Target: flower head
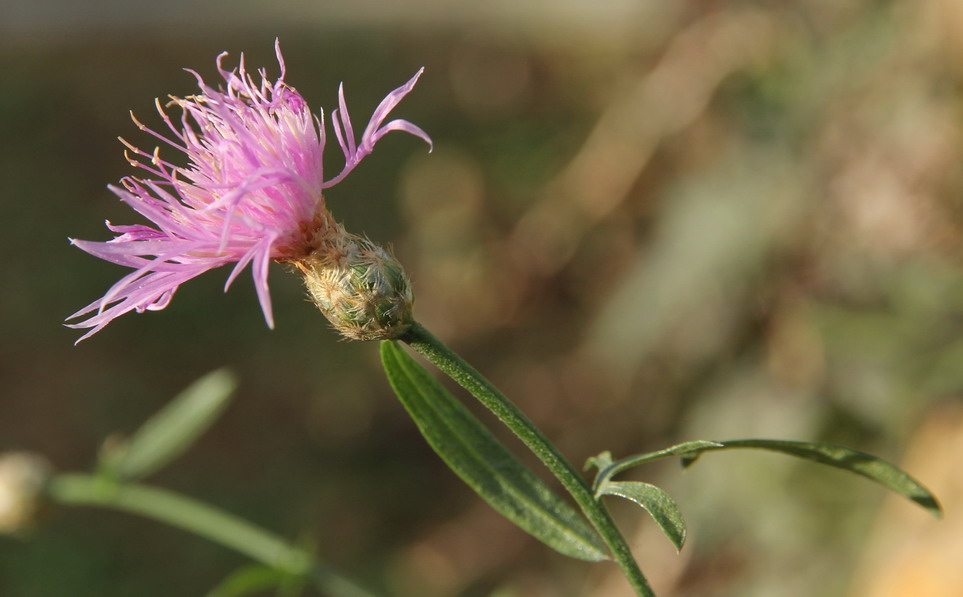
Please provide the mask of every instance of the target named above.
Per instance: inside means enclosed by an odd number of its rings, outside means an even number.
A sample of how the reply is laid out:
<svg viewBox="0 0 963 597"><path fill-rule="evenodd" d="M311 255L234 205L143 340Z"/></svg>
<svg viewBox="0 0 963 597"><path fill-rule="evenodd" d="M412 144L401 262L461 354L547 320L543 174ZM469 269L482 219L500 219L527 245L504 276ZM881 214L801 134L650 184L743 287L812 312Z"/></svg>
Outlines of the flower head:
<svg viewBox="0 0 963 597"><path fill-rule="evenodd" d="M147 173L144 177L127 176L109 189L152 224L106 225L116 236L111 241L99 242L70 239L73 244L92 255L133 269L100 298L67 318L88 317L68 327L90 329L78 342L96 333L114 319L127 312L164 309L181 284L209 270L233 263L224 291L249 264L267 325L274 327L268 284L268 267L271 260L296 262L316 250L326 235L339 231L325 205L322 191L338 183L372 151L377 141L390 131L404 131L432 143L425 131L405 120L385 121L392 110L414 87L423 69L386 97L376 109L358 141L355 136L341 86L338 108L332 112L333 127L346 164L337 175L325 181L322 164L325 136L323 119L312 115L303 97L284 81L285 66L279 47L275 46L281 76L272 83L263 70L258 70L259 82L245 69L243 54L236 69L229 71L223 67L224 53L217 58L217 68L225 84L212 88L193 70L201 93L183 98L171 97L170 104L181 109L180 119L172 120L158 100L156 109L171 133L157 133L131 116L139 128L186 155L187 166L178 166L162 158L159 146L148 153L123 140L129 163Z"/></svg>

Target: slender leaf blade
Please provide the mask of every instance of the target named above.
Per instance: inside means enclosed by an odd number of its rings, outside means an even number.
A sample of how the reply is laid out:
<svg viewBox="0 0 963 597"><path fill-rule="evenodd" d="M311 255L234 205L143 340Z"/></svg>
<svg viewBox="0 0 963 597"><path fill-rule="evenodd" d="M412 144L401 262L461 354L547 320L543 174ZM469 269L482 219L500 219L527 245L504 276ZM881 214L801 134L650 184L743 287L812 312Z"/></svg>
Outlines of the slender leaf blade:
<svg viewBox="0 0 963 597"><path fill-rule="evenodd" d="M429 444L454 472L494 508L521 528L561 553L574 558L591 561L607 560L607 554L596 533L573 508L556 494L527 468L485 428L482 423L394 342L386 341L381 344L382 363L391 386Z"/></svg>
<svg viewBox="0 0 963 597"><path fill-rule="evenodd" d="M200 378L183 391L168 404L149 419L118 449L107 453L102 462L105 467L119 478L130 480L141 479L158 470L185 452L213 423L224 409L237 386L236 376L227 369L218 369Z"/></svg>
<svg viewBox="0 0 963 597"><path fill-rule="evenodd" d="M599 495L614 495L630 500L642 507L653 519L677 549L681 551L685 542L687 527L681 512L677 504L669 494L657 486L642 482L630 481L608 482L602 485L599 490Z"/></svg>
<svg viewBox="0 0 963 597"><path fill-rule="evenodd" d="M718 446L708 446L687 452L683 457L683 466L691 466L703 452L731 449L759 449L786 454L848 471L872 480L920 505L937 518L942 518L942 509L935 497L928 489L897 466L870 454L837 445L823 443L766 439L718 440Z"/></svg>

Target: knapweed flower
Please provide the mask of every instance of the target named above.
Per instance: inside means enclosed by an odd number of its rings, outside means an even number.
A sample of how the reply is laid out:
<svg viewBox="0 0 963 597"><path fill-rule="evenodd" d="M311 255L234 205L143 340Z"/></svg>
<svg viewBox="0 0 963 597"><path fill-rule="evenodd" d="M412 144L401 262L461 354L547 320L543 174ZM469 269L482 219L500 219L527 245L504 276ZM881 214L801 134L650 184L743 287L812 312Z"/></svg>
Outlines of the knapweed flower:
<svg viewBox="0 0 963 597"><path fill-rule="evenodd" d="M410 316L410 291L403 273L385 283L378 272L394 272L396 262L383 250L373 259L369 241L347 233L329 213L322 193L346 177L389 131L404 131L432 143L425 131L404 119L385 122L390 112L412 90L422 71L386 96L375 110L358 142L348 113L342 85L339 89L339 107L331 113L332 125L346 164L336 176L325 180L322 163L325 140L324 119L313 115L301 95L285 81L285 66L279 45L275 46L281 76L273 82L259 69L259 83L246 71L243 54L236 69L229 71L222 66L226 53L217 58L217 68L225 83L217 88L211 87L193 70L201 93L183 98L171 96L169 104L181 109L180 119L172 120L158 100L156 109L171 133L157 133L132 117L137 126L186 156L186 167L162 159L160 146L148 153L123 140L128 161L148 174L144 177L127 176L109 189L152 224L106 225L117 236L106 243L71 239L72 244L95 256L133 269L99 299L67 318L87 318L68 327L90 329L78 342L102 330L108 323L127 312L165 309L179 285L209 270L234 263L225 285L225 292L240 273L250 265L261 307L269 328L274 326L268 283L268 267L272 260L292 264L306 276L311 296L324 295L340 312L323 312L336 326L346 321L359 331L345 335L364 339L390 337L406 325L397 318ZM349 287L348 293L312 289L310 278L341 281ZM376 304L360 305L351 302L361 295L374 293ZM383 291L398 295L386 303ZM382 321L366 319L365 312ZM312 271L319 266L332 271Z"/></svg>

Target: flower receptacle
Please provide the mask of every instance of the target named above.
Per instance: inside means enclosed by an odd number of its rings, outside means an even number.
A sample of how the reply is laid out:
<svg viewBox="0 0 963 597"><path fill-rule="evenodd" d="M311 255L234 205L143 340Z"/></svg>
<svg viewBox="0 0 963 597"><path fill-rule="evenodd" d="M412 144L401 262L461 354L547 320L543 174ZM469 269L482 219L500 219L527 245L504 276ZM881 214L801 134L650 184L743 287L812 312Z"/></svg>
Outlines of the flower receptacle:
<svg viewBox="0 0 963 597"><path fill-rule="evenodd" d="M411 326L413 298L410 282L401 265L388 251L367 239L348 233L339 225L309 256L294 263L302 274L310 297L336 330L347 338L357 340L376 340L395 339L403 335Z"/></svg>

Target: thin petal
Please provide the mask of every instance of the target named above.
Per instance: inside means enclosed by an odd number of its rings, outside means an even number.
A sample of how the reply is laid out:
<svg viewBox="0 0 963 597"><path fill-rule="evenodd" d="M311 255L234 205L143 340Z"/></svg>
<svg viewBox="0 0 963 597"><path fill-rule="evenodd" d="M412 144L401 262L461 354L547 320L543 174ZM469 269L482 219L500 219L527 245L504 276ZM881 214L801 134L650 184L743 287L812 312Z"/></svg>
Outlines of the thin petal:
<svg viewBox="0 0 963 597"><path fill-rule="evenodd" d="M421 128L406 120L397 119L390 122L379 129L372 137L372 146L386 134L392 131L400 131L408 133L424 140L429 146L429 152L433 151L433 142L429 135Z"/></svg>
<svg viewBox="0 0 963 597"><path fill-rule="evenodd" d="M387 117L388 115L413 88L424 71L424 66L416 72L414 76L403 85L395 89L385 97L373 113L370 121L363 134L363 138L371 135Z"/></svg>
<svg viewBox="0 0 963 597"><path fill-rule="evenodd" d="M345 165L339 174L322 184L322 188L329 188L339 183L368 155L372 152L377 141L387 133L396 130L410 133L426 141L432 150L432 140L423 130L407 121L396 120L383 127L381 125L388 115L413 88L424 70L422 67L410 80L387 95L373 113L358 145L355 145L349 119L347 118L343 92L339 91L339 109L332 113L333 128L345 155ZM339 118L344 124L344 135L339 129L338 122Z"/></svg>
<svg viewBox="0 0 963 597"><path fill-rule="evenodd" d="M273 316L272 307L268 283L268 274L270 259L270 247L273 242L273 237L262 241L264 246L260 250L257 258L253 261L252 270L255 285L257 293L265 318L267 324L270 329L274 329L275 325Z"/></svg>
<svg viewBox="0 0 963 597"><path fill-rule="evenodd" d="M347 107L344 94L344 88L343 83L339 85L339 115L344 128L345 138L347 145L347 149L346 154L353 155L356 151L356 146L354 133Z"/></svg>

